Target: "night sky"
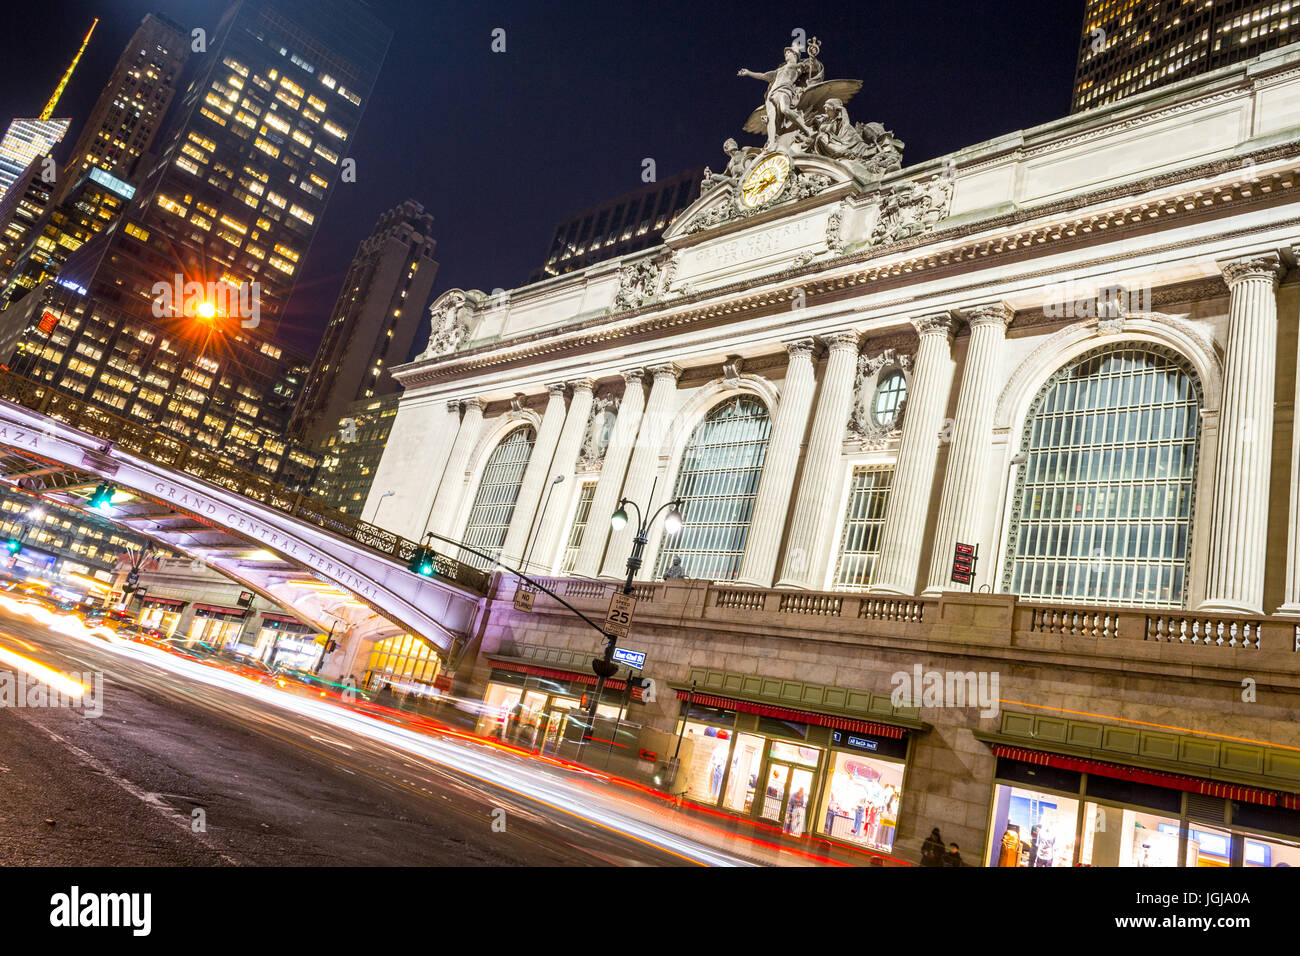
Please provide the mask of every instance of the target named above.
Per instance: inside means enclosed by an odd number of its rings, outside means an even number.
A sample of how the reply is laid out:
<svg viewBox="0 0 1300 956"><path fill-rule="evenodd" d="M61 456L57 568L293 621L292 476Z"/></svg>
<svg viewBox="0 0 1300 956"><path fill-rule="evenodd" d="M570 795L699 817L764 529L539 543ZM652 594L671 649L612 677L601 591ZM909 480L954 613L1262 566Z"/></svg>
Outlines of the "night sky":
<svg viewBox="0 0 1300 956"><path fill-rule="evenodd" d="M619 2L487 3L470 0L375 0L371 7L396 33L356 139L357 183L336 186L281 328L290 344L313 352L355 249L382 211L405 199L416 199L434 216L440 268L434 294L452 288L517 287L544 258L556 219L640 185L643 158L654 158L661 178L696 164L723 165L722 141L729 136L758 144L739 129L762 99L763 83L735 76L737 69L772 70L796 27L821 40L826 77L862 78L865 88L848 106L854 121L880 121L906 143L903 166L1067 114L1084 4L1079 0L1007 0L998 4L929 0L855 0L798 6L765 1L727 5L685 0L638 4ZM0 46L0 120L38 115L95 15L102 20L56 115L74 118L58 159L63 160L130 35L146 12L161 12L184 26L214 28L225 3L198 0L54 0ZM492 31L506 30L506 53L491 52Z"/></svg>

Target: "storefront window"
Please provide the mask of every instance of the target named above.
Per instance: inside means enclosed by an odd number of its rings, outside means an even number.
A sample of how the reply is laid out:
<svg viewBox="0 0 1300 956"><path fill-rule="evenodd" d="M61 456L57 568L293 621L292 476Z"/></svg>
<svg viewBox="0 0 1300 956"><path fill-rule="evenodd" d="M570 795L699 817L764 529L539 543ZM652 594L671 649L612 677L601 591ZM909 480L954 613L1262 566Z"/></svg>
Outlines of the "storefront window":
<svg viewBox="0 0 1300 956"><path fill-rule="evenodd" d="M738 734L733 753L724 802L724 807L747 815L751 810L757 787L759 771L761 767L765 738L752 734Z"/></svg>
<svg viewBox="0 0 1300 956"><path fill-rule="evenodd" d="M833 752L823 814L818 822L821 834L855 843L885 852L891 852L895 832L905 767L903 763L882 760L855 753Z"/></svg>
<svg viewBox="0 0 1300 956"><path fill-rule="evenodd" d="M1291 867L1300 866L1300 845L1262 836L1245 835L1243 865L1247 867Z"/></svg>
<svg viewBox="0 0 1300 956"><path fill-rule="evenodd" d="M212 649L221 649L236 642L243 627L243 618L224 614L214 614L200 610L192 621L187 642L189 644L201 643Z"/></svg>
<svg viewBox="0 0 1300 956"><path fill-rule="evenodd" d="M721 792L733 736L732 731L711 725L687 721L684 728L684 738L693 742L690 763L685 769L686 795L689 799L716 805Z"/></svg>
<svg viewBox="0 0 1300 956"><path fill-rule="evenodd" d="M1180 825L1178 819L1131 809L1101 805L1089 802L1085 807L1083 841L1080 862L1084 865L1111 867L1175 867L1179 865L1178 849L1180 840ZM1189 841L1188 858L1194 861L1196 857L1193 841Z"/></svg>
<svg viewBox="0 0 1300 956"><path fill-rule="evenodd" d="M995 789L994 807L990 829L993 836L988 865L1003 867L1068 867L1073 865L1079 800L1068 797L1000 784Z"/></svg>
<svg viewBox="0 0 1300 956"><path fill-rule="evenodd" d="M420 638L407 634L390 638L377 642L369 658L366 681L367 686L377 688L386 682L398 693L428 696L432 685L440 667L440 661L435 651ZM285 641L281 638L282 647Z"/></svg>

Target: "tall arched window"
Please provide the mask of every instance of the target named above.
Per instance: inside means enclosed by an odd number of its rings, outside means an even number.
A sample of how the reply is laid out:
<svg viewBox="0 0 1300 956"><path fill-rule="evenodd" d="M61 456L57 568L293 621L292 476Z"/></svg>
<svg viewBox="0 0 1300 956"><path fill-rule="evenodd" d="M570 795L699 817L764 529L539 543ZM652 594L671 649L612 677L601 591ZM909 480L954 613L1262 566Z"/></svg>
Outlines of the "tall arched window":
<svg viewBox="0 0 1300 956"><path fill-rule="evenodd" d="M494 556L498 555L503 544L513 515L522 480L536 437L534 429L529 426L515 429L501 441L488 458L468 520L463 540L469 545ZM462 558L465 562L481 568L488 568L492 563L466 552Z"/></svg>
<svg viewBox="0 0 1300 956"><path fill-rule="evenodd" d="M1058 600L1127 605L1183 606L1186 599L1189 548L1200 429L1201 386L1192 368L1176 353L1157 346L1132 344L1094 349L1055 374L1038 393L1027 419L1021 447L1028 459L1020 468L1012 510L1004 589L1029 600Z"/></svg>
<svg viewBox="0 0 1300 956"><path fill-rule="evenodd" d="M662 577L674 558L680 555L686 576L714 580L732 580L738 571L743 552L769 438L771 423L767 408L759 399L749 396L739 396L720 403L697 425L686 446L673 495L682 500L683 529L678 536L664 538L656 569L656 577Z"/></svg>

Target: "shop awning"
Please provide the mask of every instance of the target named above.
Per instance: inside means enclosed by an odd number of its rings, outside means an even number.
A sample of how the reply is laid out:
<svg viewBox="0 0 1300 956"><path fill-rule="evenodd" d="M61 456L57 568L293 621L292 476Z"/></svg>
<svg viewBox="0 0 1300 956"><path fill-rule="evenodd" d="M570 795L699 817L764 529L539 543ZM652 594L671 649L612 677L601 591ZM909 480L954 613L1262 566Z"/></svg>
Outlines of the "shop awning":
<svg viewBox="0 0 1300 956"><path fill-rule="evenodd" d="M786 708L773 705L697 692L692 693L689 689L676 689L675 693L680 701L689 697L698 704L780 719L898 739L902 738L905 732L903 728L867 720Z"/></svg>
<svg viewBox="0 0 1300 956"><path fill-rule="evenodd" d="M1264 805L1300 808L1300 796L1263 789L1101 761L998 744L993 744L993 751L996 756L1028 763L1037 764L1211 796Z"/></svg>
<svg viewBox="0 0 1300 956"><path fill-rule="evenodd" d="M274 613L262 612L262 617L263 621L268 621L290 625L294 625L312 630L314 629L304 623L297 618L289 615Z"/></svg>
<svg viewBox="0 0 1300 956"><path fill-rule="evenodd" d="M243 617L247 613L246 609L225 607L213 605L196 603L194 607L196 611L204 611L211 614L218 614Z"/></svg>
<svg viewBox="0 0 1300 956"><path fill-rule="evenodd" d="M165 606L168 607L183 608L186 602L181 600L159 597L147 596L142 601L143 605Z"/></svg>
<svg viewBox="0 0 1300 956"><path fill-rule="evenodd" d="M491 664L492 668L526 674L554 680L560 680L595 686L597 680L595 674L542 667L517 661L493 658ZM611 678L606 681L606 688L622 691L626 689L626 680ZM639 688L632 691L632 699L640 702L642 693Z"/></svg>

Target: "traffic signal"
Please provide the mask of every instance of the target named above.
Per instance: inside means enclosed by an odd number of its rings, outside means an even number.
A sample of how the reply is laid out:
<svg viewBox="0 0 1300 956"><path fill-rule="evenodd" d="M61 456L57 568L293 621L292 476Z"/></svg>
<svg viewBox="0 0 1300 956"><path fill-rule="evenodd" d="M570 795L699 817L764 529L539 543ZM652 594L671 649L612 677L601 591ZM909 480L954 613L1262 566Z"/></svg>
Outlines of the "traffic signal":
<svg viewBox="0 0 1300 956"><path fill-rule="evenodd" d="M16 555L21 552L23 545L17 538L11 537L6 541L6 550L12 555Z"/></svg>
<svg viewBox="0 0 1300 956"><path fill-rule="evenodd" d="M435 553L432 548L422 546L417 548L407 568L417 574L427 577L433 576L435 572Z"/></svg>
<svg viewBox="0 0 1300 956"><path fill-rule="evenodd" d="M89 507L102 512L111 506L114 493L114 489L111 484L105 483L98 486L89 500Z"/></svg>

